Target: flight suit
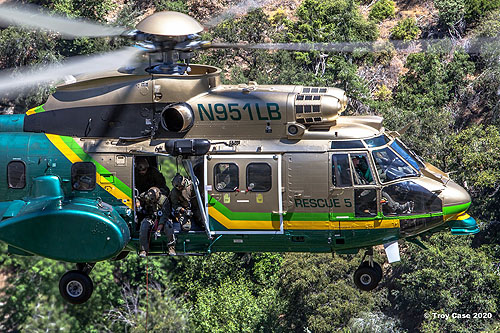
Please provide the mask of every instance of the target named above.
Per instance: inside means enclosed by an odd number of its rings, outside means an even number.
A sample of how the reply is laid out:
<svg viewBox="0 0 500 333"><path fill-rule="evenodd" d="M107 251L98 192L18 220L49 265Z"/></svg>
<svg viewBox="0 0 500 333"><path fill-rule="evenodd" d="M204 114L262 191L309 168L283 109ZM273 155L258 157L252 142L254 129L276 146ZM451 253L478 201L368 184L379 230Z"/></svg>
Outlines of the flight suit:
<svg viewBox="0 0 500 333"><path fill-rule="evenodd" d="M175 239L172 219L171 216L172 211L169 199L165 192L161 193L158 199L148 197L149 190L140 194L138 198L141 204L142 213L146 216L141 220L139 242L140 240L140 249L141 253L150 251L149 250L150 233L156 222L158 222L158 227L162 226L167 237L169 250L169 254L175 254ZM160 230L157 230L158 235Z"/></svg>
<svg viewBox="0 0 500 333"><path fill-rule="evenodd" d="M170 194L170 200L174 211L181 225L182 229L186 231L191 229L191 223L193 218L198 223L201 219L199 208L197 202L193 183L190 180L186 179L184 181L184 187L180 190L174 186Z"/></svg>

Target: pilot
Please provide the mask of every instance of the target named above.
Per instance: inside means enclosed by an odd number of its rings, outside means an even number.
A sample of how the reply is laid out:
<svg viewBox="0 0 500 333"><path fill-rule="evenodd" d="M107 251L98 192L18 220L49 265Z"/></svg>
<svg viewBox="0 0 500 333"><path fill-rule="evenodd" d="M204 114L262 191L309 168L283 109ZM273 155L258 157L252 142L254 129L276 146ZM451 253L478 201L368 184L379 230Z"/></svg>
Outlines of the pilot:
<svg viewBox="0 0 500 333"><path fill-rule="evenodd" d="M413 212L414 208L414 201L409 201L403 204L400 203L392 198L386 191L382 190L381 194L382 194L381 204L386 206L388 210L387 213L388 215L393 214L391 215L398 214L409 214ZM385 215L385 211L384 209L384 213Z"/></svg>
<svg viewBox="0 0 500 333"><path fill-rule="evenodd" d="M193 184L190 180L177 173L173 178L172 181L173 188L170 194L170 198L173 210L181 226L182 230L187 231L191 230L192 218L196 221L200 221L199 211Z"/></svg>
<svg viewBox="0 0 500 333"><path fill-rule="evenodd" d="M364 156L360 155L356 156L353 156L352 159L353 165L356 173L355 178L355 182L357 185L366 184L372 184L373 182L373 177L369 167L366 160Z"/></svg>
<svg viewBox="0 0 500 333"><path fill-rule="evenodd" d="M150 187L156 187L166 192L167 198L170 191L166 184L166 181L164 177L157 168L150 167L148 160L144 157L137 157L135 161L136 172L135 175L135 185L139 193L143 193L147 191Z"/></svg>
<svg viewBox="0 0 500 333"><path fill-rule="evenodd" d="M146 257L149 250L149 236L154 227L155 239L161 235L161 231L163 228L168 240L168 244L167 244L170 255L175 255L175 239L171 214L172 213L171 206L168 196L157 187L151 187L149 190L140 194L136 203L138 211L141 211L145 216L141 222L139 239L140 241L140 257Z"/></svg>

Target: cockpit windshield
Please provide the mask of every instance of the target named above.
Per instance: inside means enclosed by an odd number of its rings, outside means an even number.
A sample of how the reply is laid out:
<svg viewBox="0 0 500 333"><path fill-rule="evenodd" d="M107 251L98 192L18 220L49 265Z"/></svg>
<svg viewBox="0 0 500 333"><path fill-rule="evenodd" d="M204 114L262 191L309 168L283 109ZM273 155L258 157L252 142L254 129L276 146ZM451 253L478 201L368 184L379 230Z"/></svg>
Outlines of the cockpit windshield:
<svg viewBox="0 0 500 333"><path fill-rule="evenodd" d="M391 145L392 148L404 158L408 162L414 167L418 170L420 170L420 168L425 168L424 162L421 160L422 159L407 147L398 139L396 139Z"/></svg>
<svg viewBox="0 0 500 333"><path fill-rule="evenodd" d="M364 140L368 148L369 147L370 148L383 146L384 145L391 141L390 140L387 136L383 135L381 135L376 137Z"/></svg>
<svg viewBox="0 0 500 333"><path fill-rule="evenodd" d="M410 165L398 156L389 148L385 148L373 151L372 154L380 180L383 183L402 178L409 177L415 177L419 175ZM405 155L409 156L408 154Z"/></svg>

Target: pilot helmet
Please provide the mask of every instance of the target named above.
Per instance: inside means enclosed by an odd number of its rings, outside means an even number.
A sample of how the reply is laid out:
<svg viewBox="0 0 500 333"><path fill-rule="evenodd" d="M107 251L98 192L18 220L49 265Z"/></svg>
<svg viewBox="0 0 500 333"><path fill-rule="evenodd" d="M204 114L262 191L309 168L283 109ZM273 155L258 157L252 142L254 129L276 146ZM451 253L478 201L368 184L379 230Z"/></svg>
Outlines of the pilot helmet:
<svg viewBox="0 0 500 333"><path fill-rule="evenodd" d="M178 173L173 177L172 182L173 187L184 187L185 183L185 178L180 174Z"/></svg>
<svg viewBox="0 0 500 333"><path fill-rule="evenodd" d="M146 192L145 197L145 201L147 201L149 203L156 203L160 199L161 193L160 189L157 187L152 187Z"/></svg>

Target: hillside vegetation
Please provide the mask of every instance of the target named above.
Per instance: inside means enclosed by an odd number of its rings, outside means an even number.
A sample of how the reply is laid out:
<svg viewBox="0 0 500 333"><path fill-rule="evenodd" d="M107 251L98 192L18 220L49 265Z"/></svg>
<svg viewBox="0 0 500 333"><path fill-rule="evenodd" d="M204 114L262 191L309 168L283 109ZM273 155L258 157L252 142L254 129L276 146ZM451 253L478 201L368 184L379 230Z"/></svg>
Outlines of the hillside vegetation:
<svg viewBox="0 0 500 333"><path fill-rule="evenodd" d="M351 281L362 255L341 256L302 254L215 254L205 257L154 258L147 261L133 254L123 261L98 263L92 273L96 288L90 301L81 306L68 305L58 294L58 279L71 265L34 257L24 258L7 256L4 244L0 255L1 271L7 277L0 296L0 330L14 332L144 332L146 321L151 332L439 332L500 332L500 89L500 0L301 0L272 0L246 14L225 19L204 34L207 39L230 42L326 42L433 39L448 38L453 44L451 48L432 47L428 52L404 54L387 45L374 52L335 53L274 51L212 50L198 55L196 61L222 67L224 83L297 84L341 87L351 98L346 114L373 114L383 116L385 128L396 130L413 123L402 139L427 161L448 172L453 171L452 177L467 189L474 199L469 214L480 222L481 232L474 236L452 236L449 232L421 237L428 251L408 242L402 244L402 262L384 266L386 275L375 292L360 292ZM99 21L133 26L137 19L158 10L174 10L187 13L205 22L236 2L229 0L147 0L143 1L83 0L31 1L72 17L83 16ZM81 39L65 41L55 34L31 32L15 28L0 30L0 66L4 68L53 62L70 56L114 49L124 44L120 39ZM40 87L19 95L3 96L2 102L8 112L20 112L43 103L51 88ZM453 314L491 314L491 318L471 319L451 318ZM146 299L146 270L149 264L149 299ZM386 260L382 249L376 253L378 263Z"/></svg>

